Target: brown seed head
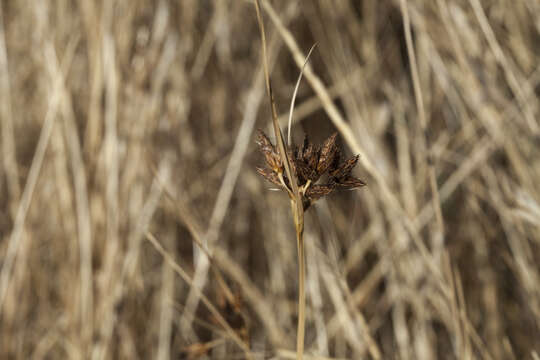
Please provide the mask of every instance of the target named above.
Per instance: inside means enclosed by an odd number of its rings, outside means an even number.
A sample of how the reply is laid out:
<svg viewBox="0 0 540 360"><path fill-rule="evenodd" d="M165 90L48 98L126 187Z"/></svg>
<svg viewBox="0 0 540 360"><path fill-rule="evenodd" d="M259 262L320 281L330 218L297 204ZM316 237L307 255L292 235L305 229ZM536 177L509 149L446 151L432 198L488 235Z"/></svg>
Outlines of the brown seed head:
<svg viewBox="0 0 540 360"><path fill-rule="evenodd" d="M337 189L352 189L366 185L363 181L351 175L352 170L357 163L360 156L356 155L339 165L341 154L336 144L337 134L336 132L323 142L322 147L316 146L305 137L302 147L291 146L286 153L291 160L292 174L295 174L302 198L302 202L305 210L315 201ZM268 168L257 168L258 172L269 181L290 194L292 193L289 180L283 173L283 166L279 154L268 138L263 132L259 131L257 138L257 143L266 160ZM317 180L324 174L329 176L329 184L316 184Z"/></svg>

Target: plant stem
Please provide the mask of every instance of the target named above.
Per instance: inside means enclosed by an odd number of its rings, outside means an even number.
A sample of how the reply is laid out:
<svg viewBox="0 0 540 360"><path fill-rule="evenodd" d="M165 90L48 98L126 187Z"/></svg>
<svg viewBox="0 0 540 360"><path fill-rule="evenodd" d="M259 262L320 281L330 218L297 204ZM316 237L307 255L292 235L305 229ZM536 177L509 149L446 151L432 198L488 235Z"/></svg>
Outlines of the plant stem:
<svg viewBox="0 0 540 360"><path fill-rule="evenodd" d="M305 257L304 252L303 229L303 221L301 227L297 221L296 232L297 240L299 272L298 279L298 316L297 339L297 360L303 360L305 325Z"/></svg>

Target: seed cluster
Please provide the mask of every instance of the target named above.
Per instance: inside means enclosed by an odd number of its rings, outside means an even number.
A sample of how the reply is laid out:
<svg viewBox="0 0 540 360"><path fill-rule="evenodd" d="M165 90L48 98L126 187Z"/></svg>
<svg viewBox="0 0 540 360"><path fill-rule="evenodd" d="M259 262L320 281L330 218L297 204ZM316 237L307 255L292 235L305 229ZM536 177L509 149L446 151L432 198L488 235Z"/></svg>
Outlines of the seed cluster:
<svg viewBox="0 0 540 360"><path fill-rule="evenodd" d="M310 142L306 136L301 147L294 145L287 150L291 165L292 176L296 177L303 204L304 210L321 197L325 196L338 189L352 189L366 185L363 181L351 175L352 170L358 161L359 155L354 156L340 164L341 153L336 144L337 133L333 133L321 146L317 146ZM285 191L293 198L291 186L288 178L284 173L284 168L280 155L263 131L259 130L256 141L265 158L267 168L257 168L258 173L281 189ZM315 184L325 173L328 177L328 181L323 184Z"/></svg>

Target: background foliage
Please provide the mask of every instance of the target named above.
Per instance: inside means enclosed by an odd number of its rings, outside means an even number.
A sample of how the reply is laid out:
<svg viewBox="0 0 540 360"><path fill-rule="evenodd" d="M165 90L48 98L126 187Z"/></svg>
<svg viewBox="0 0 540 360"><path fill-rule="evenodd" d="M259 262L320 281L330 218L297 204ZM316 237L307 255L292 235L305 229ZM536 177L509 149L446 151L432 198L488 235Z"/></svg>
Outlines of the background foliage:
<svg viewBox="0 0 540 360"><path fill-rule="evenodd" d="M287 197L257 175L255 167L264 164L254 142L257 127L269 132L270 114L261 71L260 41L253 2L237 0L209 1L186 0L42 1L1 1L0 28L0 105L1 137L0 196L0 357L5 359L78 358L108 359L245 358L247 343L255 358L294 358L296 315L296 246ZM275 96L284 121L302 57L314 42L319 42L299 92L292 135L298 144L306 133L317 143L336 131L346 155L362 155L354 173L369 184L360 190L336 193L317 202L306 214L307 288L306 353L318 358L451 359L537 359L540 348L540 162L539 158L540 6L536 0L498 1L463 0L409 1L408 5L426 117L426 130L422 129L416 108L399 1L317 1L263 1ZM433 165L438 192L430 190L428 172ZM442 222L437 219L432 197L439 196ZM210 262L195 243L200 242L212 254Z"/></svg>

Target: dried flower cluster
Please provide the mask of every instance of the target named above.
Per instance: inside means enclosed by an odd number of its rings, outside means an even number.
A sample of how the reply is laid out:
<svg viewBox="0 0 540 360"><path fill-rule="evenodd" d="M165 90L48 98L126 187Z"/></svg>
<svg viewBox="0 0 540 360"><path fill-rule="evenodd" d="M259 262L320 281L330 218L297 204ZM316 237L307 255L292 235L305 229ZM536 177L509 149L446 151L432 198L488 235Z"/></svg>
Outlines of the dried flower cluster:
<svg viewBox="0 0 540 360"><path fill-rule="evenodd" d="M288 149L288 156L291 161L292 172L296 177L305 210L318 199L329 194L336 189L351 189L364 186L364 182L350 174L359 159L358 154L340 164L341 153L336 144L337 133L335 133L325 140L322 146L317 146L310 142L306 136L301 148L294 145ZM284 173L284 167L280 156L275 147L264 133L259 130L257 138L257 143L267 162L267 168L257 168L259 174L286 192L293 198L292 190L288 179ZM325 174L329 175L327 183L321 184L315 184Z"/></svg>

